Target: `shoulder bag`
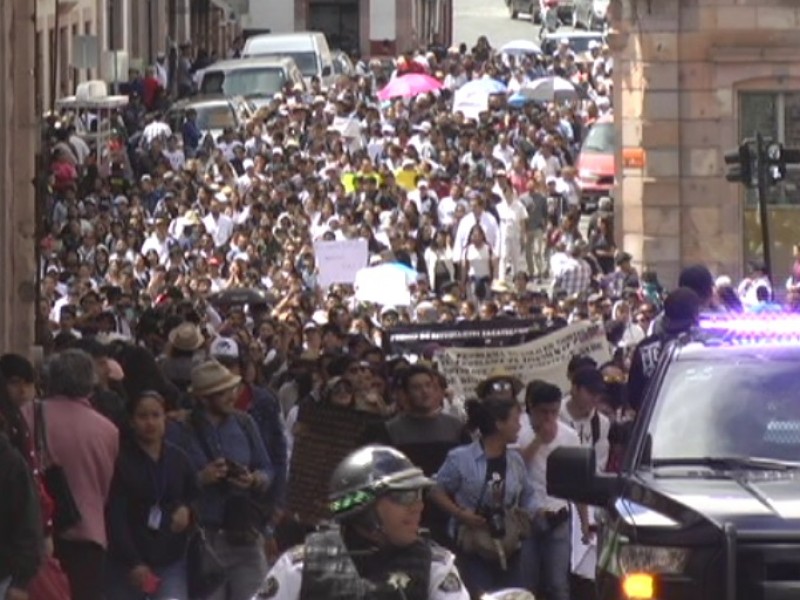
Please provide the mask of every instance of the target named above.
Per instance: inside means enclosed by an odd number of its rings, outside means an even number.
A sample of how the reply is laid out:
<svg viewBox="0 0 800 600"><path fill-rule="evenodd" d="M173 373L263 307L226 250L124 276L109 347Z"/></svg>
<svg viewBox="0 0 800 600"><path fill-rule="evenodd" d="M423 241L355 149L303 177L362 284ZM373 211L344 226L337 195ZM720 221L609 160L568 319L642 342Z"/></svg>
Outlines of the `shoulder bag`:
<svg viewBox="0 0 800 600"><path fill-rule="evenodd" d="M64 532L79 524L82 520L82 516L75 500L66 474L62 466L55 464L49 450L44 408L44 402L40 400L34 400L34 436L36 451L42 471L42 480L48 493L54 501L53 530L56 535Z"/></svg>
<svg viewBox="0 0 800 600"><path fill-rule="evenodd" d="M504 534L503 538L494 538L488 528L476 528L463 524L458 524L456 539L457 548L462 552L469 554L474 554L494 564L499 563L505 571L507 564L507 559L512 556L520 549L523 539L530 534L530 516L521 508L515 506L504 508L503 513ZM475 510L476 514L481 514L483 501L488 484L485 480Z"/></svg>

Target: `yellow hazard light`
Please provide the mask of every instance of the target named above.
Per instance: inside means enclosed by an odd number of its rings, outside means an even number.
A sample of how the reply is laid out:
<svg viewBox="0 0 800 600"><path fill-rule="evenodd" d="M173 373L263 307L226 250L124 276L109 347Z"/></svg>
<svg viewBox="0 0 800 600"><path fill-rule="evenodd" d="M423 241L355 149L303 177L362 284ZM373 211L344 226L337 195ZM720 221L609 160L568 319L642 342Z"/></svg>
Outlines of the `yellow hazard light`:
<svg viewBox="0 0 800 600"><path fill-rule="evenodd" d="M622 588L626 598L630 600L650 600L654 598L654 579L652 575L644 573L632 573L624 576L622 583Z"/></svg>

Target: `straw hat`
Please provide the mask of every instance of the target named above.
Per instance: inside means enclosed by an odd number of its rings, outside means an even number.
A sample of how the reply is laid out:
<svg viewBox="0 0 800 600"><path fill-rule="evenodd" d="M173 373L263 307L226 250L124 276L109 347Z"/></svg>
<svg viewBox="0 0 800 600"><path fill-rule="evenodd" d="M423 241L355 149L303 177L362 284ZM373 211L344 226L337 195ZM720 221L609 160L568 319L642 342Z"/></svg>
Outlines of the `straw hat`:
<svg viewBox="0 0 800 600"><path fill-rule="evenodd" d="M215 360L209 360L194 367L191 372L191 384L188 391L194 395L200 397L207 397L233 388L241 382L241 377L233 374L221 364Z"/></svg>
<svg viewBox="0 0 800 600"><path fill-rule="evenodd" d="M170 331L168 338L169 343L172 348L183 351L194 351L200 348L205 342L202 332L194 323L186 322L179 325Z"/></svg>
<svg viewBox="0 0 800 600"><path fill-rule="evenodd" d="M490 291L501 294L506 293L512 293L513 289L506 280L496 279L491 282Z"/></svg>
<svg viewBox="0 0 800 600"><path fill-rule="evenodd" d="M485 398L491 390L492 383L507 382L511 385L514 397L520 393L524 386L521 380L513 375L504 368L497 368L490 373L488 377L479 383L476 387L476 393L479 398Z"/></svg>

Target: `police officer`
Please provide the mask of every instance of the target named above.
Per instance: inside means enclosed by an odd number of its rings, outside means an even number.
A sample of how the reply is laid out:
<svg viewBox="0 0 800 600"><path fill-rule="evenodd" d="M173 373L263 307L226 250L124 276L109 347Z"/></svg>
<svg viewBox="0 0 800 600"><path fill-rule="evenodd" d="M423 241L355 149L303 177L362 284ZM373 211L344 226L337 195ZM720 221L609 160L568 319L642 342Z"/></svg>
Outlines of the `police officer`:
<svg viewBox="0 0 800 600"><path fill-rule="evenodd" d="M694 290L687 287L679 287L668 295L664 303L664 312L658 324L657 331L640 342L635 349L632 356L627 389L627 399L630 406L636 413L640 410L648 383L655 372L661 352L667 342L690 330L698 322L701 308L701 300Z"/></svg>
<svg viewBox="0 0 800 600"><path fill-rule="evenodd" d="M454 554L419 536L419 525L423 507L423 493L434 483L402 453L388 446L370 445L351 453L336 467L330 482L330 510L335 524L309 535L303 545L288 551L277 561L254 600L269 599L290 600L470 600L456 567Z"/></svg>

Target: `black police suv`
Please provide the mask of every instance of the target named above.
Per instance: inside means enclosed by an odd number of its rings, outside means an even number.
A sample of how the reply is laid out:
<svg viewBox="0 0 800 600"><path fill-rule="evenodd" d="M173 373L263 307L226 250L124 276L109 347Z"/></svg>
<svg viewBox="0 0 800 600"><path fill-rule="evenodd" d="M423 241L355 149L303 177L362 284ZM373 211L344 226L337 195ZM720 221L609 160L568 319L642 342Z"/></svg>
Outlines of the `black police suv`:
<svg viewBox="0 0 800 600"><path fill-rule="evenodd" d="M550 455L547 470L549 494L599 508L596 584L601 600L800 600L800 318L771 316L710 321L664 347L632 432L620 474L597 473L594 448L559 448Z"/></svg>

